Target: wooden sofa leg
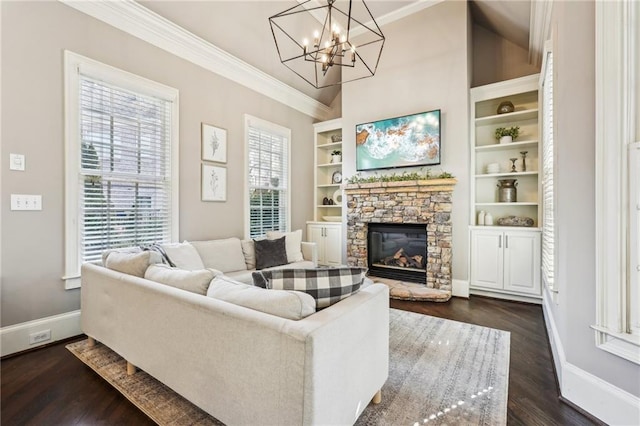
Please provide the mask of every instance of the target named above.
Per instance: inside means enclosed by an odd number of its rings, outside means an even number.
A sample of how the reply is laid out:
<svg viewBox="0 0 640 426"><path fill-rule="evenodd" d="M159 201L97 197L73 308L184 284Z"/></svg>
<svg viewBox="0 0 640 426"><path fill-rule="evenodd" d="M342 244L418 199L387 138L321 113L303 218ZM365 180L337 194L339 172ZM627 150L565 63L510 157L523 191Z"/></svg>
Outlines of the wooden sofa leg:
<svg viewBox="0 0 640 426"><path fill-rule="evenodd" d="M96 340L93 338L89 336L87 340L87 346L90 347L94 347L96 344Z"/></svg>
<svg viewBox="0 0 640 426"><path fill-rule="evenodd" d="M135 365L134 365L127 361L127 375L133 375L136 373L136 369Z"/></svg>
<svg viewBox="0 0 640 426"><path fill-rule="evenodd" d="M382 397L381 390L378 390L374 396L372 400L373 404L380 404L382 400Z"/></svg>

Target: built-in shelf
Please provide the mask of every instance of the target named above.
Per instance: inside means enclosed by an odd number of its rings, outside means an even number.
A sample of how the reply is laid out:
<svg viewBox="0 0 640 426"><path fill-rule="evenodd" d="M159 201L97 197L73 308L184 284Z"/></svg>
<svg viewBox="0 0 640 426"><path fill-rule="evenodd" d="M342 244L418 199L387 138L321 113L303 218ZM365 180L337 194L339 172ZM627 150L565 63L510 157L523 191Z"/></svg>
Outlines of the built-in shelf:
<svg viewBox="0 0 640 426"><path fill-rule="evenodd" d="M515 121L523 120L536 119L538 116L538 109L536 108L534 109L529 109L502 114L476 118L476 125L492 124L507 123L511 123Z"/></svg>
<svg viewBox="0 0 640 426"><path fill-rule="evenodd" d="M506 172L502 173L482 174L478 174L474 176L477 178L485 178L508 177L513 177L532 176L536 176L538 175L538 171L529 171L525 172Z"/></svg>
<svg viewBox="0 0 640 426"><path fill-rule="evenodd" d="M340 163L330 163L318 164L317 166L318 168L331 167L341 167L342 165L341 161Z"/></svg>
<svg viewBox="0 0 640 426"><path fill-rule="evenodd" d="M342 185L340 184L322 184L317 186L320 188L338 188Z"/></svg>
<svg viewBox="0 0 640 426"><path fill-rule="evenodd" d="M529 140L527 141L523 141L513 142L506 144L502 144L496 143L488 145L480 145L475 147L476 152L493 151L499 151L507 149L519 149L532 148L538 145L538 140Z"/></svg>
<svg viewBox="0 0 640 426"><path fill-rule="evenodd" d="M332 149L341 148L342 144L341 140L340 142L330 143L319 145L316 147L319 149Z"/></svg>
<svg viewBox="0 0 640 426"><path fill-rule="evenodd" d="M317 205L317 208L341 208L341 205Z"/></svg>

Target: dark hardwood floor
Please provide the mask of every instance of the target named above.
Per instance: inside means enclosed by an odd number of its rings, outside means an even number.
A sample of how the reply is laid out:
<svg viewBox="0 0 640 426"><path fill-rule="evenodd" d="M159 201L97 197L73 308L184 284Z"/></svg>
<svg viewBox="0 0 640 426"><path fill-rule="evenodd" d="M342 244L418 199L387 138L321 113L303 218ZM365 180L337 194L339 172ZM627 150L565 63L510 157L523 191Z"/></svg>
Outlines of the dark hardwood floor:
<svg viewBox="0 0 640 426"><path fill-rule="evenodd" d="M1 385L1 405L0 420L3 425L148 425L155 424L106 382L64 348L68 341L4 359L0 362ZM392 300L391 307L504 330L511 332L511 348L508 407L508 425L592 425L597 423L559 400L541 307L474 296L470 300L455 298L446 303L409 302Z"/></svg>

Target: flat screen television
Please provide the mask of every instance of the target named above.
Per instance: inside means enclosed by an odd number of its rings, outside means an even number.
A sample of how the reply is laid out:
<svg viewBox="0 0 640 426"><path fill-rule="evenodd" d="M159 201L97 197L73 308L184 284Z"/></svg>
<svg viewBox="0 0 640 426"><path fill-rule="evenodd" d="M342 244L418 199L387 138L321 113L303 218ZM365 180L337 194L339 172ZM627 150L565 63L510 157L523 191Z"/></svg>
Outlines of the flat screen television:
<svg viewBox="0 0 640 426"><path fill-rule="evenodd" d="M440 134L441 110L436 110L360 124L356 125L356 170L361 171L407 167L441 165L441 139Z"/></svg>

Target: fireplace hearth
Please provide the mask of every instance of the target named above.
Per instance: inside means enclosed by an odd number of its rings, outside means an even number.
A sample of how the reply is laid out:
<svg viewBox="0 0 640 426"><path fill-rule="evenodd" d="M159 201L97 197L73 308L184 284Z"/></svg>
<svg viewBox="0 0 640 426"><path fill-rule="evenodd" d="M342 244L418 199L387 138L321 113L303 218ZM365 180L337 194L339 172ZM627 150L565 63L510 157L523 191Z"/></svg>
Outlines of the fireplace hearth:
<svg viewBox="0 0 640 426"><path fill-rule="evenodd" d="M393 224L369 223L367 246L369 274L378 277L426 284L427 246L427 231L426 224Z"/></svg>

